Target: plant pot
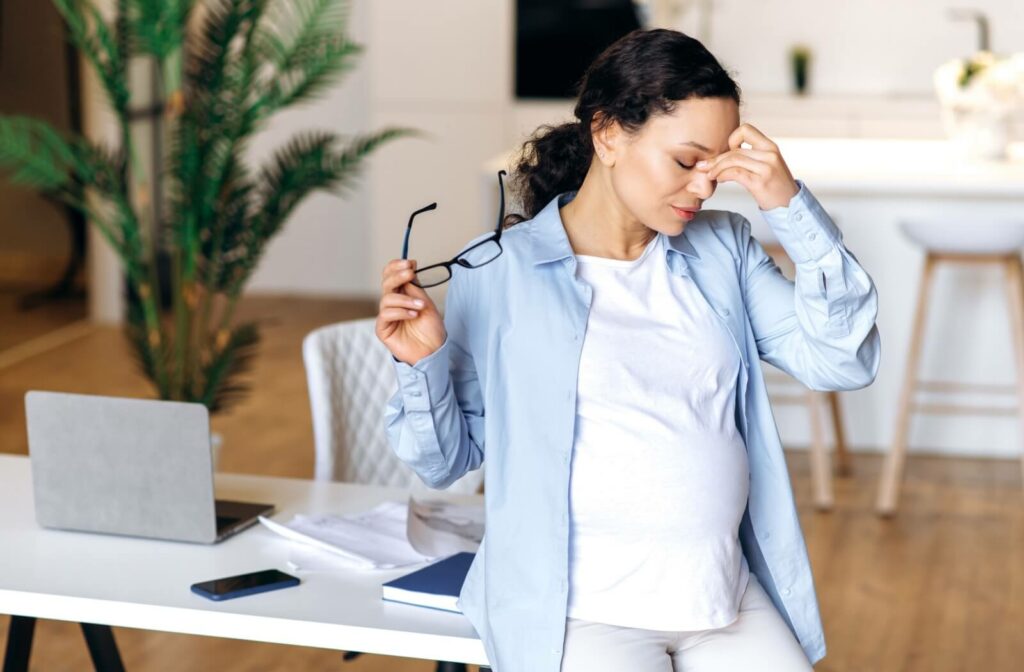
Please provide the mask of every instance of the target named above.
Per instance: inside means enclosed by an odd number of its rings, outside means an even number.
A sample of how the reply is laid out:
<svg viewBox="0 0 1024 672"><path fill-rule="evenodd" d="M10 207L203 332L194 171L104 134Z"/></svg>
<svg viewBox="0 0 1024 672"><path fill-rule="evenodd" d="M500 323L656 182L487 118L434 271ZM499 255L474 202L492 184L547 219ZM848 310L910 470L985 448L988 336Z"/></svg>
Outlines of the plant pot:
<svg viewBox="0 0 1024 672"><path fill-rule="evenodd" d="M210 432L211 457L213 470L215 473L218 469L223 441L223 436L218 432Z"/></svg>

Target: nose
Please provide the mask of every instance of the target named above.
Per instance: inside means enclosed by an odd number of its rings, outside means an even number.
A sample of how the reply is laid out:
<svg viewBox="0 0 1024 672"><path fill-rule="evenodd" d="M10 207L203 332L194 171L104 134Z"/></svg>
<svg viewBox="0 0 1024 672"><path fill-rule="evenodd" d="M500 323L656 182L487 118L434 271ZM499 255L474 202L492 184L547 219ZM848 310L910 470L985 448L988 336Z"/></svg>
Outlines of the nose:
<svg viewBox="0 0 1024 672"><path fill-rule="evenodd" d="M688 190L699 197L703 200L710 198L713 194L717 185L717 181L709 178L705 172L694 176L688 185Z"/></svg>

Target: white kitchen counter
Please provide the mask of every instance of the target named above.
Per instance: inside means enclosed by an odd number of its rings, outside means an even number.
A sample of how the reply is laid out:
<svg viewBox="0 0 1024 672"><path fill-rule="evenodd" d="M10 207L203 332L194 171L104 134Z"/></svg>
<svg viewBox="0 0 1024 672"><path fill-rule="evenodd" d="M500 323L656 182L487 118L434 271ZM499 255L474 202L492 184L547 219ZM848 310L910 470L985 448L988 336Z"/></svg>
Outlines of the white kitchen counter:
<svg viewBox="0 0 1024 672"><path fill-rule="evenodd" d="M1007 161L966 159L957 156L951 143L944 140L915 139L911 140L849 138L774 138L793 174L814 185L817 192L840 194L864 194L869 193L910 196L947 196L1024 198L1024 142L1012 143Z"/></svg>

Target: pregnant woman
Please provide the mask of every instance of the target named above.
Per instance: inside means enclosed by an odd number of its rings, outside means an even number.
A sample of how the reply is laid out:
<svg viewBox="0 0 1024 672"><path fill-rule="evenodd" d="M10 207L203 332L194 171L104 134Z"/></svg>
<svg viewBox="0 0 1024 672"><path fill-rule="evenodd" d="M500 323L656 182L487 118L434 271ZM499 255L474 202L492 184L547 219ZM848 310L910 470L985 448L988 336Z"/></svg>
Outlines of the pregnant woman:
<svg viewBox="0 0 1024 672"><path fill-rule="evenodd" d="M398 258L385 265L376 334L392 353L399 389L389 402L385 419L390 445L429 487L443 488L485 462L486 533L460 594L461 608L480 636L495 672L806 672L826 651L809 560L758 359L766 360L815 390L854 390L872 383L878 370L877 295L871 279L844 245L841 232L802 181L793 178L776 145L755 127L739 121L740 88L701 43L675 30L635 30L602 52L582 80L572 122L543 127L528 140L512 177L525 214L501 215L495 231L472 240L452 264L431 268ZM736 181L750 193L796 267L795 283L785 278L737 213L700 209L721 181ZM451 272L443 318L424 288L448 278Z"/></svg>

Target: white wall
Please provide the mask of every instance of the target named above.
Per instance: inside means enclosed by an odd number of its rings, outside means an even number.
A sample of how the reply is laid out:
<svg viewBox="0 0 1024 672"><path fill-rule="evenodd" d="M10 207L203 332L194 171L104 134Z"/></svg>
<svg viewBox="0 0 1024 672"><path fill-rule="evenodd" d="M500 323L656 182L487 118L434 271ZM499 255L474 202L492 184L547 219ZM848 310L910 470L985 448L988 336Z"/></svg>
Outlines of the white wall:
<svg viewBox="0 0 1024 672"><path fill-rule="evenodd" d="M401 252L401 237L410 212L435 200L439 209L422 217L423 232L412 236L410 253L423 261L445 259L469 236L493 226L492 213L483 211L476 170L484 160L518 143L540 124L571 117L571 101L516 103L512 97L514 0L448 0L436 4L398 0L356 1L352 34L368 48L364 62L329 99L274 124L279 135L299 124L324 125L352 133L395 124L413 126L433 134L430 139L402 139L372 155L365 189L354 199L318 198L304 206L269 250L252 284L253 291L289 291L345 295L376 295L381 265ZM845 2L714 0L708 46L736 76L745 94L743 118L774 135L936 137L942 133L930 88L931 71L938 63L974 49L974 25L945 18L945 5L927 0ZM989 0L971 4L989 13L995 50L1024 49L1024 2ZM786 49L796 41L814 48L811 99L789 97ZM679 15L678 28L696 35L698 23L695 7Z"/></svg>
<svg viewBox="0 0 1024 672"><path fill-rule="evenodd" d="M969 7L983 11L990 20L992 50L1014 52L1024 49L1024 4L1016 0L977 0L965 3L928 0L860 0L854 3L835 0L714 0L711 38L706 44L727 67L735 71L745 93L789 91L789 76L786 49L796 42L808 44L813 49L812 89L818 93L836 94L931 95L930 78L936 65L950 58L967 55L977 47L975 23L948 19L946 7Z"/></svg>

